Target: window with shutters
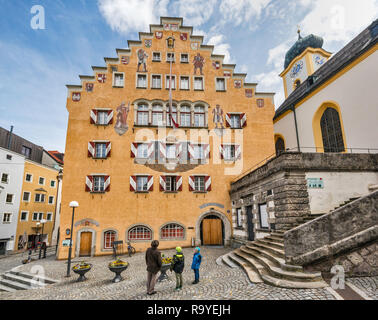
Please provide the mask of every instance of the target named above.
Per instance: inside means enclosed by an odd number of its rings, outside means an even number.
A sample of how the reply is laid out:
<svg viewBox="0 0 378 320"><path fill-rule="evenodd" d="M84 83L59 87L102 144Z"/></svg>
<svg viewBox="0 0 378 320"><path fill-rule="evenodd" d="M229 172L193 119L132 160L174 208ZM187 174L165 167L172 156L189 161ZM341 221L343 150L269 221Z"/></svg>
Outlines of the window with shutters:
<svg viewBox="0 0 378 320"><path fill-rule="evenodd" d="M139 240L143 241L143 240L147 241L152 240L152 230L147 227L143 226L136 226L134 227L128 231L128 240L131 241Z"/></svg>
<svg viewBox="0 0 378 320"><path fill-rule="evenodd" d="M238 114L231 114L230 117L230 124L231 128L236 129L242 128L241 127L240 115Z"/></svg>
<svg viewBox="0 0 378 320"><path fill-rule="evenodd" d="M321 119L321 129L323 142L324 152L329 153L333 152L336 153L341 152L345 152L345 147L341 125L339 114L334 108L327 108L324 113Z"/></svg>
<svg viewBox="0 0 378 320"><path fill-rule="evenodd" d="M149 121L149 112L148 105L144 104L139 104L137 110L137 125L148 125Z"/></svg>
<svg viewBox="0 0 378 320"><path fill-rule="evenodd" d="M107 125L108 123L108 111L98 111L97 114L97 123L95 124L102 125Z"/></svg>
<svg viewBox="0 0 378 320"><path fill-rule="evenodd" d="M137 188L137 192L148 192L148 176L137 176L136 179L137 185L136 183Z"/></svg>
<svg viewBox="0 0 378 320"><path fill-rule="evenodd" d="M177 191L177 187L176 176L167 176L165 177L166 181L166 192L175 192Z"/></svg>
<svg viewBox="0 0 378 320"><path fill-rule="evenodd" d="M105 192L105 177L103 176L94 176L93 179L93 192Z"/></svg>
<svg viewBox="0 0 378 320"><path fill-rule="evenodd" d="M195 175L194 180L195 191L201 192L205 192L205 177L203 176L196 176Z"/></svg>
<svg viewBox="0 0 378 320"><path fill-rule="evenodd" d="M112 249L113 243L115 240L116 242L116 232L114 231L108 231L104 233L104 249Z"/></svg>
<svg viewBox="0 0 378 320"><path fill-rule="evenodd" d="M204 146L202 145L193 145L194 154L193 155L193 159L196 160L204 160L205 158L205 153Z"/></svg>
<svg viewBox="0 0 378 320"><path fill-rule="evenodd" d="M168 224L161 228L161 239L164 240L183 240L184 238L184 227L180 226L182 225L171 223L173 224Z"/></svg>
<svg viewBox="0 0 378 320"><path fill-rule="evenodd" d="M235 145L224 145L223 148L223 154L224 160L228 161L232 161L235 160L236 149Z"/></svg>
<svg viewBox="0 0 378 320"><path fill-rule="evenodd" d="M148 158L148 145L146 144L138 144L137 153L137 158L141 159L145 159Z"/></svg>

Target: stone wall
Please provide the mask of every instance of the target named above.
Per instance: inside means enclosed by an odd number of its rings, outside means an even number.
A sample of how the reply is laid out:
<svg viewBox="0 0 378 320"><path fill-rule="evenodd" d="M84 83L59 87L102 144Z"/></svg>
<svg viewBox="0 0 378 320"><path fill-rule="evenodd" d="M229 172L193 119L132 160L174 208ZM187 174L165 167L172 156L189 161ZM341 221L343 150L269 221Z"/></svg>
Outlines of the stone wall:
<svg viewBox="0 0 378 320"><path fill-rule="evenodd" d="M370 243L374 243L378 238L378 190L366 196L361 198L333 212L286 232L284 237L286 261L291 264L308 265L324 261L322 265L326 265L345 254L347 257L338 259L348 265L348 261L354 265L359 265L363 263L361 256L368 256L367 252L363 251L353 254L353 251L359 250L364 246ZM357 260L361 260L357 264L353 264L354 256Z"/></svg>

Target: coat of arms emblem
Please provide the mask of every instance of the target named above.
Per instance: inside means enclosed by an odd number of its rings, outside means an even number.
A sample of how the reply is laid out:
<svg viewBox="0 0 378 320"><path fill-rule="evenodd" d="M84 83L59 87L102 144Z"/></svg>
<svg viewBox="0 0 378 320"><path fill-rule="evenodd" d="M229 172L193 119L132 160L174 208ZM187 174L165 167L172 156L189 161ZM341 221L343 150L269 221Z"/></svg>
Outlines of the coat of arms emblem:
<svg viewBox="0 0 378 320"><path fill-rule="evenodd" d="M98 74L97 79L99 83L105 83L106 81L106 74Z"/></svg>
<svg viewBox="0 0 378 320"><path fill-rule="evenodd" d="M224 71L224 77L231 77L231 72L229 71Z"/></svg>
<svg viewBox="0 0 378 320"><path fill-rule="evenodd" d="M264 99L257 99L257 105L259 108L263 108L264 106Z"/></svg>
<svg viewBox="0 0 378 320"><path fill-rule="evenodd" d="M72 100L76 102L80 101L81 99L81 93L77 92L73 92L72 95Z"/></svg>
<svg viewBox="0 0 378 320"><path fill-rule="evenodd" d="M127 56L122 56L121 59L122 64L126 64L125 65L129 64L129 57Z"/></svg>
<svg viewBox="0 0 378 320"><path fill-rule="evenodd" d="M253 96L253 89L246 89L245 92L247 98L252 98Z"/></svg>
<svg viewBox="0 0 378 320"><path fill-rule="evenodd" d="M147 39L146 41L145 39L145 47L150 48L152 45L152 40L151 39Z"/></svg>
<svg viewBox="0 0 378 320"><path fill-rule="evenodd" d="M120 135L121 136L126 133L128 129L127 120L130 109L130 102L126 108L125 103L126 102L122 102L122 103L118 108L117 106L116 113L117 111L115 129L116 133Z"/></svg>
<svg viewBox="0 0 378 320"><path fill-rule="evenodd" d="M188 37L188 34L186 33L181 33L180 35L180 39L183 41L187 41Z"/></svg>
<svg viewBox="0 0 378 320"><path fill-rule="evenodd" d="M191 49L194 50L198 50L199 46L200 45L196 42L192 42L194 43L191 43Z"/></svg>
<svg viewBox="0 0 378 320"><path fill-rule="evenodd" d="M240 80L235 80L234 83L234 87L238 89L240 89L242 86L242 81Z"/></svg>
<svg viewBox="0 0 378 320"><path fill-rule="evenodd" d="M217 70L220 69L220 62L219 61L215 61L215 63L214 61L212 65L213 67L213 68Z"/></svg>
<svg viewBox="0 0 378 320"><path fill-rule="evenodd" d="M163 35L163 32L159 31L156 31L155 34L156 39L160 39L158 40L162 39Z"/></svg>
<svg viewBox="0 0 378 320"><path fill-rule="evenodd" d="M94 84L92 83L87 83L86 86L86 91L89 92L93 92L94 88Z"/></svg>

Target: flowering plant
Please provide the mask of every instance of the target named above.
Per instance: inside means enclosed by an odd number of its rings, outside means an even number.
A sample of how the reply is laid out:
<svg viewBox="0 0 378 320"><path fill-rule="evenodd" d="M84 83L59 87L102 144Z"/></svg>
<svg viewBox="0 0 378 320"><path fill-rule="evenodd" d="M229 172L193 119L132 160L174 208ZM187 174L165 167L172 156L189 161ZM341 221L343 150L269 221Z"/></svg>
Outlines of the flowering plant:
<svg viewBox="0 0 378 320"><path fill-rule="evenodd" d="M109 263L109 267L115 267L128 266L128 262L125 262L118 258L118 259Z"/></svg>
<svg viewBox="0 0 378 320"><path fill-rule="evenodd" d="M92 265L85 262L81 262L81 263L74 266L73 268L74 270L78 270L87 269L92 267Z"/></svg>

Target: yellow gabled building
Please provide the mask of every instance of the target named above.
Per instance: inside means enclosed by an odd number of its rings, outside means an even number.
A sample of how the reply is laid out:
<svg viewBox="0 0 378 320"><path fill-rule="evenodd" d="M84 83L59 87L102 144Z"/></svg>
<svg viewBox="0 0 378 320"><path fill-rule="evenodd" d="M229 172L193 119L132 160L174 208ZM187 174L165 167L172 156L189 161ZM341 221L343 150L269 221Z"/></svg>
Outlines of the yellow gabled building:
<svg viewBox="0 0 378 320"><path fill-rule="evenodd" d="M256 83L246 83L246 74L235 73L236 66L224 63L224 56L213 54L214 46L203 45L203 37L193 35L193 28L184 26L182 18L161 18L160 25L150 25L150 33L139 33L140 41L128 41L129 49L117 49L117 58L105 58L106 67L93 67L94 76L80 76L82 84L68 86L67 109L69 113L65 158L65 182L63 188L58 259L66 259L68 255L67 241L70 237L72 213L69 203L74 200L80 203L75 212L73 236L73 251L75 256L111 255L113 240L130 241L138 251L148 248L152 239L159 239L161 248L171 248L178 246L229 244L233 231L234 220L229 193L231 180L275 153L272 119L274 115L273 94L258 92ZM169 103L172 91L172 107Z"/></svg>

